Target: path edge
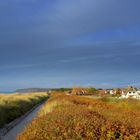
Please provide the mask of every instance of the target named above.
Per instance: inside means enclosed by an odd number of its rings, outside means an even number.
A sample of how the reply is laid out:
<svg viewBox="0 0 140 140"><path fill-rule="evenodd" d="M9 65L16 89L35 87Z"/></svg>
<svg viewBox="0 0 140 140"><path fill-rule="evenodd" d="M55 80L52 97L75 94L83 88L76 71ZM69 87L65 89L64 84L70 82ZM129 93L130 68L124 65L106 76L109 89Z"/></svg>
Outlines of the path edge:
<svg viewBox="0 0 140 140"><path fill-rule="evenodd" d="M20 117L16 119L9 123L10 124L5 125L5 127L1 128L0 131L0 140L1 140L2 137L6 135L9 131L17 125L23 120L25 119L23 118L25 118L33 111L39 106L44 104L48 99L43 102L36 105L31 109L23 115Z"/></svg>

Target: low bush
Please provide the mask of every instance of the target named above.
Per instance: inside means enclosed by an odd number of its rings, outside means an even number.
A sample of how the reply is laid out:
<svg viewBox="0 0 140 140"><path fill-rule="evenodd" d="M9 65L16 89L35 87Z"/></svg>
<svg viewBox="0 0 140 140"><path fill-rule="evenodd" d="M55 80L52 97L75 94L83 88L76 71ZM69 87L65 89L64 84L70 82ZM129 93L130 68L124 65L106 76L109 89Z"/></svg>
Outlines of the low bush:
<svg viewBox="0 0 140 140"><path fill-rule="evenodd" d="M138 109L131 107L126 107L131 105L132 101L126 100L115 102L106 102L109 100L96 99L84 98L86 97L69 96L58 94L52 96L49 100L43 107L40 111L38 115L17 138L17 140L74 140L118 140L123 140L121 139L130 140L140 140L140 112ZM136 105L140 103L136 101ZM126 106L122 105L126 102Z"/></svg>

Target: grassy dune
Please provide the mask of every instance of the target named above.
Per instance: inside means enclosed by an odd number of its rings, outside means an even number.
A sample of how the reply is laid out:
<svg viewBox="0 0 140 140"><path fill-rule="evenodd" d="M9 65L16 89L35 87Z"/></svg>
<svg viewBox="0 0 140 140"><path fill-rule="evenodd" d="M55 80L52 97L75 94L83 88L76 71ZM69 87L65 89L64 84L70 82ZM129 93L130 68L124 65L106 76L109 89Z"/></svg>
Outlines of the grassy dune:
<svg viewBox="0 0 140 140"><path fill-rule="evenodd" d="M7 124L8 123L12 121L18 117L19 117L24 114L32 108L39 103L43 101L48 97L47 93L32 93L28 94L0 94L0 128Z"/></svg>
<svg viewBox="0 0 140 140"><path fill-rule="evenodd" d="M99 140L97 139L106 140L119 140L123 139L128 140L140 140L140 101L132 100L120 100L109 98L94 99L82 97L74 96L70 96L57 94L52 96L49 100L42 108L39 113L37 118L33 120L31 124L29 124L27 128L17 137L17 140L61 140L94 140L92 139Z"/></svg>

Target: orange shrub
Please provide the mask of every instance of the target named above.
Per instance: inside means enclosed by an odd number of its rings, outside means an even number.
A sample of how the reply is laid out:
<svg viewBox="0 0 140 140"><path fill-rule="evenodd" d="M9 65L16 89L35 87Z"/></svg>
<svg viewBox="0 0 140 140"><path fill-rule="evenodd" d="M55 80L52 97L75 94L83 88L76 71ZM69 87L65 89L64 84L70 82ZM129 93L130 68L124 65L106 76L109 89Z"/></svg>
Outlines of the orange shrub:
<svg viewBox="0 0 140 140"><path fill-rule="evenodd" d="M100 139L102 140L106 140L127 139L125 140L133 139L140 140L140 127L139 122L140 120L139 115L140 115L138 111L124 108L112 103L112 104L104 102L101 100L89 99L89 98L73 96L69 96L58 94L60 95L55 95L48 101L40 111L37 118L33 120L31 124L29 124L27 128L17 137L17 140L73 140L91 140L95 139L96 140ZM47 110L51 108L49 112ZM52 104L49 106L47 105Z"/></svg>

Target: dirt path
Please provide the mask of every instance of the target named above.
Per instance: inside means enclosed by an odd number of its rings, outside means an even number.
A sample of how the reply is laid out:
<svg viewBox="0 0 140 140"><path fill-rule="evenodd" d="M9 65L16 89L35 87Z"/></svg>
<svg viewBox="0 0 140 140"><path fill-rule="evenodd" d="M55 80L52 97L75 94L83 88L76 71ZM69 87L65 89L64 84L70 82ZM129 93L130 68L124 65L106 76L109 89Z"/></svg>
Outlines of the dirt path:
<svg viewBox="0 0 140 140"><path fill-rule="evenodd" d="M42 106L42 104L40 105L34 110L25 118L18 124L12 129L4 136L3 136L1 140L16 140L17 133L18 135L21 131L22 133L22 131L28 123L32 121L33 117L34 119L35 117Z"/></svg>

